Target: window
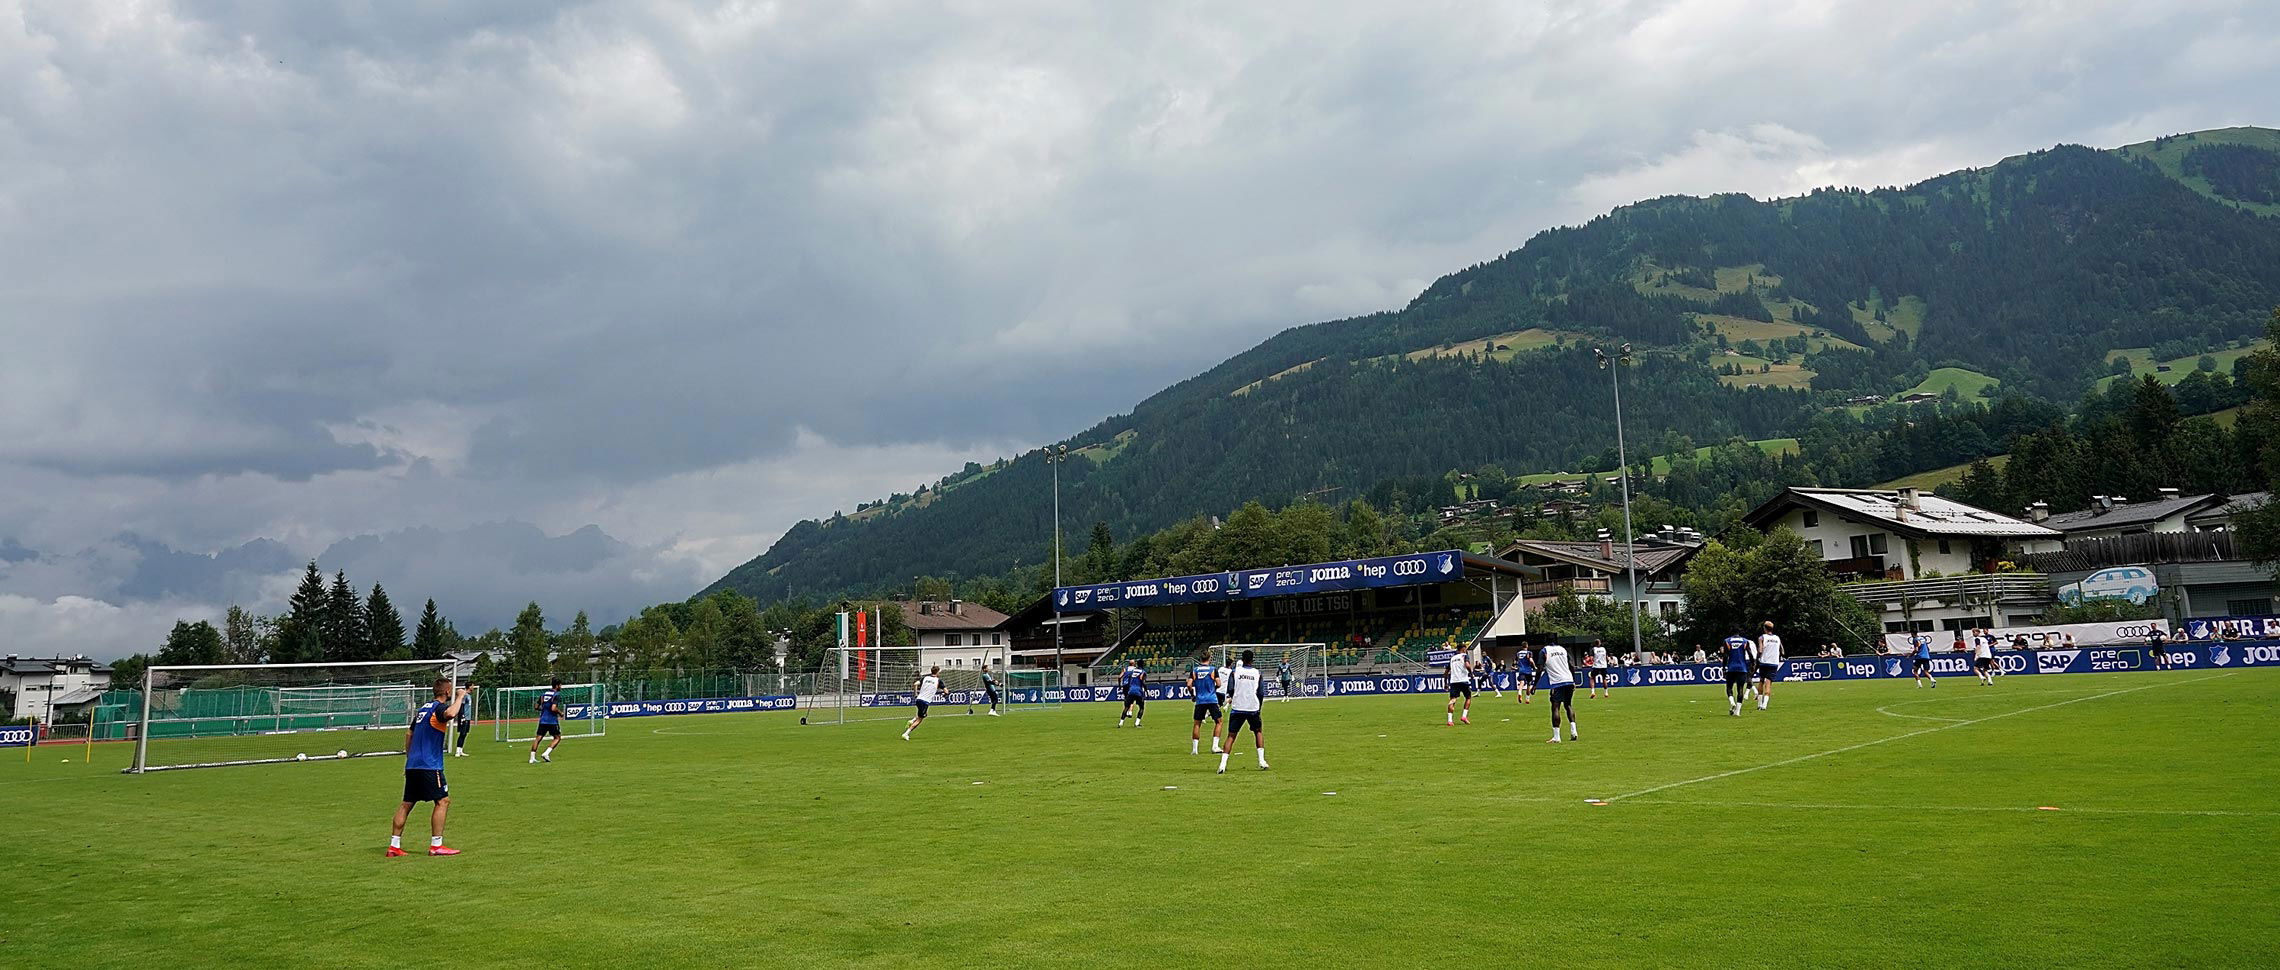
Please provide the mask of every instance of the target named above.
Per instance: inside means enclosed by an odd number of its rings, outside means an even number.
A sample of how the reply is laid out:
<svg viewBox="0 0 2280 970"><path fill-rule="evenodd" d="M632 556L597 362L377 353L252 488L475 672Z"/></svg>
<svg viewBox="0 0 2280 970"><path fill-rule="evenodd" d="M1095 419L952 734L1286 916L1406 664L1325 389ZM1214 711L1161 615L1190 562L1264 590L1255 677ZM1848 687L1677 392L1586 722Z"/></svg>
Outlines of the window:
<svg viewBox="0 0 2280 970"><path fill-rule="evenodd" d="M1677 604L1671 601L1663 601L1659 603L1659 612L1661 616L1667 620L1675 617L1678 611Z"/></svg>
<svg viewBox="0 0 2280 970"><path fill-rule="evenodd" d="M2260 599L2227 599L2227 614L2236 617L2250 617L2268 615L2271 611L2271 601L2268 597Z"/></svg>
<svg viewBox="0 0 2280 970"><path fill-rule="evenodd" d="M1804 528L1817 528L1819 525L1819 518L1817 510L1807 509L1802 512L1802 523Z"/></svg>
<svg viewBox="0 0 2280 970"><path fill-rule="evenodd" d="M1853 558L1864 558L1884 555L1888 550L1888 536L1882 532L1866 535L1855 535L1849 539Z"/></svg>
<svg viewBox="0 0 2280 970"><path fill-rule="evenodd" d="M1824 541L1820 539L1814 539L1809 541L1809 545L1813 553L1816 558L1827 559L1824 546Z"/></svg>
<svg viewBox="0 0 2280 970"><path fill-rule="evenodd" d="M991 645L1003 645L1003 633L991 633Z"/></svg>
<svg viewBox="0 0 2280 970"><path fill-rule="evenodd" d="M1938 552L1943 555L1950 555L1952 552L1950 540L1944 539L1940 539L1937 544Z"/></svg>
<svg viewBox="0 0 2280 970"><path fill-rule="evenodd" d="M961 635L953 633L944 635L944 645L949 646L958 646L962 645L962 640Z"/></svg>

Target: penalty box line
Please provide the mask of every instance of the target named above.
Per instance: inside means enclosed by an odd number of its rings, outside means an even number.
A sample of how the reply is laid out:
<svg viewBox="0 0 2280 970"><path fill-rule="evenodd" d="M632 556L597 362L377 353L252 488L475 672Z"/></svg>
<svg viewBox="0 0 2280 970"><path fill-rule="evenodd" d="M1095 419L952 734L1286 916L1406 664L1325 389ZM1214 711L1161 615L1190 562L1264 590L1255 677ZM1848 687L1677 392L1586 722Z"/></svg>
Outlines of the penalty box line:
<svg viewBox="0 0 2280 970"><path fill-rule="evenodd" d="M2054 810L2027 806L1884 805L1839 803L1796 803L1761 801L1721 801L1688 799L1663 801L1651 803L1655 805L1714 808L1733 807L1802 810L1897 812L1917 811L1979 813L2040 813ZM2280 816L2280 811L2093 808L2068 807L2055 810L2063 814L2236 817L2270 818Z"/></svg>
<svg viewBox="0 0 2280 970"><path fill-rule="evenodd" d="M1990 721L2059 707L2162 687L2178 686L2232 676L2230 672L2187 680L2165 682L2105 692L1978 718L1950 723L1763 764L1670 783L1610 797L1604 800L1610 803L1683 787L1795 764L1934 733L1956 729Z"/></svg>

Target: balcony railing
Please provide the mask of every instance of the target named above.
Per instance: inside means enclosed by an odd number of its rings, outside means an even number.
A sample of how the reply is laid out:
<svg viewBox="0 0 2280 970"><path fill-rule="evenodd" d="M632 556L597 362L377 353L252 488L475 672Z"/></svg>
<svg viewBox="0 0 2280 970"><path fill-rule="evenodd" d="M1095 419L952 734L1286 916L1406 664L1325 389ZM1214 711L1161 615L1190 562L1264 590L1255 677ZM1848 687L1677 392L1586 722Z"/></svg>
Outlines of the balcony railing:
<svg viewBox="0 0 2280 970"><path fill-rule="evenodd" d="M1524 583L1522 587L1523 598L1540 598L1557 596L1562 587L1572 588L1577 595L1611 594L1612 582L1609 577L1596 577Z"/></svg>
<svg viewBox="0 0 2280 970"><path fill-rule="evenodd" d="M1921 604L1929 600L1948 605L1964 603L2048 603L2052 597L2048 576L2038 573L1998 573L1897 580L1847 582L1841 587L1867 604L1898 604L1905 601Z"/></svg>

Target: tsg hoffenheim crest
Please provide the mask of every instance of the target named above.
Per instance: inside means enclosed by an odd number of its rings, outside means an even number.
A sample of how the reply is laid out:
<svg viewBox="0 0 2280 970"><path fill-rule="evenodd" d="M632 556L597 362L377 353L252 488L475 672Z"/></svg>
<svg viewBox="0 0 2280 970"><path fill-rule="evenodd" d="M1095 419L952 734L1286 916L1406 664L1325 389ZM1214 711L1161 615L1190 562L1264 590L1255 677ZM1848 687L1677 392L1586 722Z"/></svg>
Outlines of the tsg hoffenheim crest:
<svg viewBox="0 0 2280 970"><path fill-rule="evenodd" d="M1452 573L1455 568L1455 557L1450 555L1445 554L1439 557L1438 567L1438 571L1444 575Z"/></svg>
<svg viewBox="0 0 2280 970"><path fill-rule="evenodd" d="M2211 654L2211 664L2221 667L2229 665L2231 660L2228 646L2220 645L2213 648Z"/></svg>

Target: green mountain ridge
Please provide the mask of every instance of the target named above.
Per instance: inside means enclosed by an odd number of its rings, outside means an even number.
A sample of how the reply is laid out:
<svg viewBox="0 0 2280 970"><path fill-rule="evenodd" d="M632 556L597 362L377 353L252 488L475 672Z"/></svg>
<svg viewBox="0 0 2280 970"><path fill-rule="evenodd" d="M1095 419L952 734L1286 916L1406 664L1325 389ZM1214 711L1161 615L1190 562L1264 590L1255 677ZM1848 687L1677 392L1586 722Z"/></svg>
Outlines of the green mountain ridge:
<svg viewBox="0 0 2280 970"><path fill-rule="evenodd" d="M2011 394L2070 403L2110 372L2110 352L2179 343L2218 352L2255 338L2280 291L2280 131L2238 128L2172 136L2108 151L2066 145L1888 190L1829 189L1767 202L1740 195L1658 198L1622 207L1581 225L1544 230L1512 252L1438 279L1404 308L1288 329L1068 440L1086 459L1062 467L1064 529L1101 521L1126 536L1258 498L1275 502L1324 490L1348 498L1384 480L1491 464L1522 470L1586 467L1613 446L1606 380L1587 347L1628 341L1640 351L1623 401L1634 438L1675 433L1699 441L1795 437L1853 396L1892 393L1969 371ZM800 522L767 551L713 583L767 601L898 589L916 575L978 576L1049 558L1051 468L1037 450L832 519Z"/></svg>

